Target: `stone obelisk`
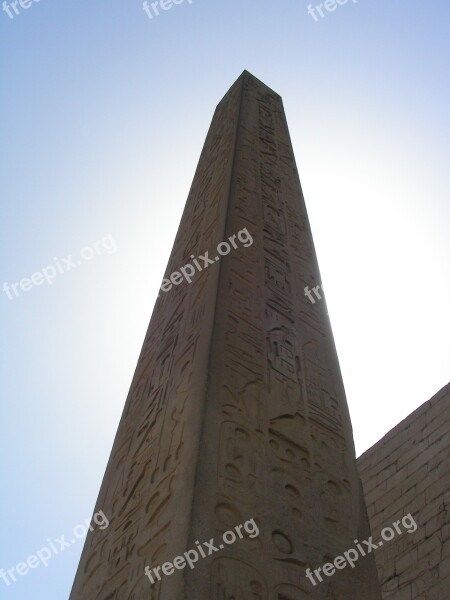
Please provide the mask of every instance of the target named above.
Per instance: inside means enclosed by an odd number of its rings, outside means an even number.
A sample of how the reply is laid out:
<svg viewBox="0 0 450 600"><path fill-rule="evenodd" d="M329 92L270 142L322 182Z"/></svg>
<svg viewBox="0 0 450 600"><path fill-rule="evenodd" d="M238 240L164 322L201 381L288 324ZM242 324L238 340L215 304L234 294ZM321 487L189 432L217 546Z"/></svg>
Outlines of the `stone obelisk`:
<svg viewBox="0 0 450 600"><path fill-rule="evenodd" d="M195 175L166 272L166 278L207 251L214 258L219 244L246 227L254 244L238 247L197 273L190 284L185 281L159 296L143 346L96 506L110 519L110 528L89 533L70 598L74 600L345 600L381 600L372 554L313 585L304 570L323 565L370 536L365 505L357 472L351 424L324 298L313 304L303 291L321 282L310 228L280 96L244 71L217 107ZM254 518L260 533L258 537L246 537L197 562L194 569L178 569L151 584L143 569L163 564L210 539L220 540L224 532Z"/></svg>

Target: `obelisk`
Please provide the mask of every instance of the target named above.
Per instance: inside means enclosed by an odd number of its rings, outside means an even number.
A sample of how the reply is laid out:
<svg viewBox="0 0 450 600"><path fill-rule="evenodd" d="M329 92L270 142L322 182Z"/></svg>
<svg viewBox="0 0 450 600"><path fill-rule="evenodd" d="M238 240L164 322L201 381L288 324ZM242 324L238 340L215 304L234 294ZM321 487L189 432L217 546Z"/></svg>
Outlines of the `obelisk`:
<svg viewBox="0 0 450 600"><path fill-rule="evenodd" d="M356 468L352 428L324 298L313 303L303 291L322 283L281 98L245 70L217 107L194 178L165 275L169 282L160 294L143 345L96 506L111 520L108 529L89 532L70 598L74 600L378 600L382 599L372 554L313 583L305 576L306 568L318 568L370 536L366 509ZM192 568L166 568L167 573L151 582L144 570L168 563L204 542L220 541L224 533L251 519L257 524L259 536L245 536L198 560ZM189 283L172 275L207 252L215 264L196 262L201 267ZM218 255L218 245L246 229L254 243L234 245L226 255Z"/></svg>

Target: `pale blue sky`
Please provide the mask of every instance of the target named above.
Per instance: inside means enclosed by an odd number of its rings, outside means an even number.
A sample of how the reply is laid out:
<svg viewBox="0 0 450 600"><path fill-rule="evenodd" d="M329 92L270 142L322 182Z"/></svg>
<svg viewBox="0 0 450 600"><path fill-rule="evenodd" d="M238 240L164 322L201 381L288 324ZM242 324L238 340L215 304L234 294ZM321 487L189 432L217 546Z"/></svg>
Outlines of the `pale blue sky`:
<svg viewBox="0 0 450 600"><path fill-rule="evenodd" d="M448 31L450 6L447 0L362 0L342 6L316 23L307 12L305 0L196 0L176 6L150 21L138 0L42 0L12 19L0 11L2 80L1 113L2 282L16 282L91 244L111 234L118 250L103 253L13 300L0 292L4 346L2 351L0 568L10 569L46 544L46 540L66 535L91 515L138 355L214 107L245 68L282 94L311 222L348 397L358 454L449 381L449 212ZM58 600L67 599L83 543L79 542L9 587L0 580L0 597L12 600Z"/></svg>

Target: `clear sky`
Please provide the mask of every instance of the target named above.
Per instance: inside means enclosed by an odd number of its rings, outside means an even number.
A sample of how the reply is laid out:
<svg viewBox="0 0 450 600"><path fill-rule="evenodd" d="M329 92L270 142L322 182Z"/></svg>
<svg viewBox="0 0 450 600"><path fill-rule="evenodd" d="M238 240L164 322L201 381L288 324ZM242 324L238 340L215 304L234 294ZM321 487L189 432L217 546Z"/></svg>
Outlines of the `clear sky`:
<svg viewBox="0 0 450 600"><path fill-rule="evenodd" d="M46 268L51 284L41 280L19 295L1 290L2 329L0 567L10 569L62 534L70 541L72 529L91 515L126 396L205 136L216 104L245 68L282 95L310 218L350 408L358 455L449 381L449 133L448 37L450 9L449 0L352 0L321 17L307 14L308 0L187 0L149 19L140 0L24 0L27 9L0 11L2 82L1 109L1 284L18 282ZM9 586L0 578L0 597L9 600L58 600L67 599L83 543L79 541Z"/></svg>

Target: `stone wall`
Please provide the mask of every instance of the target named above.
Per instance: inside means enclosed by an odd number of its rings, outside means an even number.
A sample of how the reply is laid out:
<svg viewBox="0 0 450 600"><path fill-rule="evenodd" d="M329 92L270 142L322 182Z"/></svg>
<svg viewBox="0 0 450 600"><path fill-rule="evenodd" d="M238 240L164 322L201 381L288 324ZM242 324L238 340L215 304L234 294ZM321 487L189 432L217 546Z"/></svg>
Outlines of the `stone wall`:
<svg viewBox="0 0 450 600"><path fill-rule="evenodd" d="M409 535L404 530L375 551L378 572L384 598L399 600L448 600L450 595L450 383L393 429L357 460L365 495L372 533L375 541L379 540L381 530L410 513L418 526L417 530Z"/></svg>

